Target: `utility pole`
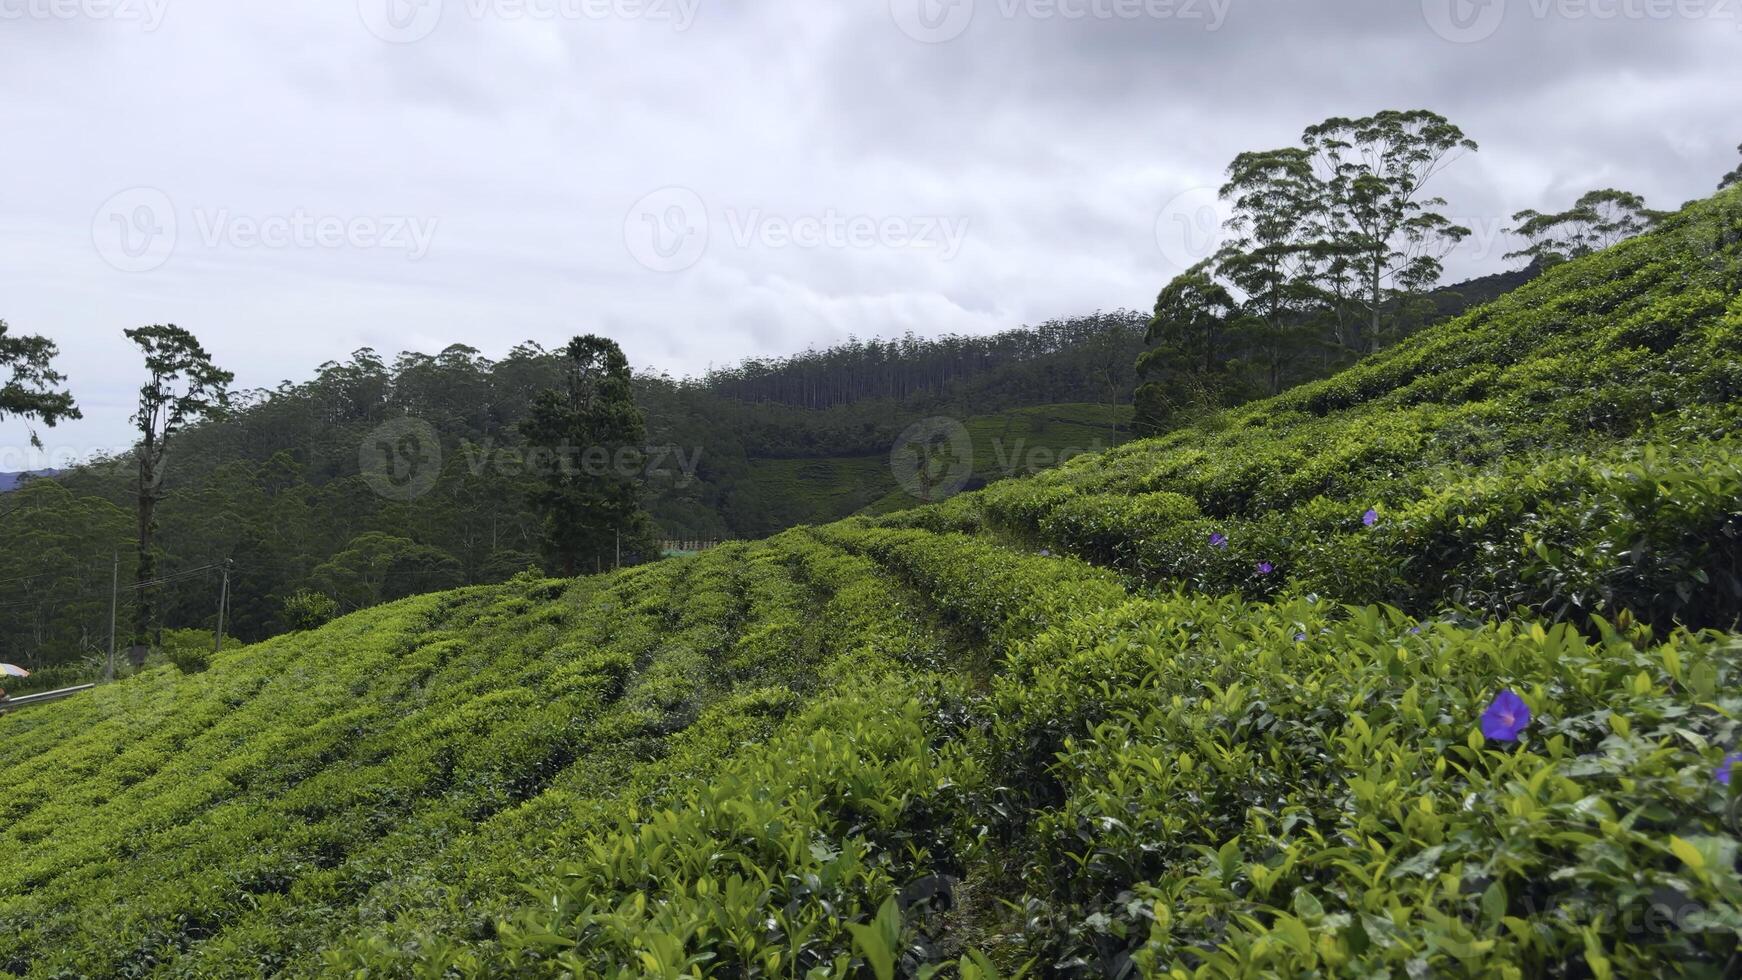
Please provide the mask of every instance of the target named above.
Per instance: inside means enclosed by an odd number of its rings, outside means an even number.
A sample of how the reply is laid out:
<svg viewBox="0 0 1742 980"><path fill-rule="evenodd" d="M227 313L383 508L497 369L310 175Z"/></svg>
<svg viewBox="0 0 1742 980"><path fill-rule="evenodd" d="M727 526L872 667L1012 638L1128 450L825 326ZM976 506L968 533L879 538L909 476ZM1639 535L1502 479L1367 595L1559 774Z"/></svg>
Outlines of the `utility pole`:
<svg viewBox="0 0 1742 980"><path fill-rule="evenodd" d="M112 584L111 607L109 622L109 640L108 655L105 673L105 682L113 681L114 677L116 646L116 621L117 617L119 557L116 549L112 574Z"/></svg>
<svg viewBox="0 0 1742 980"><path fill-rule="evenodd" d="M226 610L228 601L229 577L231 561L226 559L223 566L221 591L216 630L214 636L214 652L221 652Z"/></svg>
<svg viewBox="0 0 1742 980"><path fill-rule="evenodd" d="M621 569L621 533L619 528L616 532L615 543L616 541L616 555L614 569Z"/></svg>

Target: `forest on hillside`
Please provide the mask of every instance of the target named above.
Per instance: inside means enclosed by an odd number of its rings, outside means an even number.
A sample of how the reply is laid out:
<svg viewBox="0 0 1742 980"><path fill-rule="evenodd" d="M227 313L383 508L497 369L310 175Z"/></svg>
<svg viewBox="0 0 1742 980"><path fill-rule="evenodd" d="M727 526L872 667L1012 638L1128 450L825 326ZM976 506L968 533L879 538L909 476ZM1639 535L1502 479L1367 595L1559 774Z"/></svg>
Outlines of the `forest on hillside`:
<svg viewBox="0 0 1742 980"><path fill-rule="evenodd" d="M528 342L496 360L460 344L433 355L404 353L390 361L370 349L323 366L313 380L234 394L227 409L180 432L162 473L163 500L155 511L160 571L150 577L163 623L212 628L226 564L231 578L227 633L258 640L298 624L309 595L331 598L330 616L421 592L502 581L529 568L549 568L531 495L537 481L519 461L528 441L519 429L538 393L559 384L561 355ZM905 427L926 416L968 417L1051 403L1128 404L1147 317L1122 310L988 336L857 342L686 379L642 371L633 376L633 398L645 419L646 452L636 471L658 538L713 541L763 536L786 527L758 469L791 461L865 460L879 478L859 495L866 503L895 488L888 453ZM8 656L37 667L83 662L106 652L112 579L118 579L125 608L141 580L132 551L138 454L128 453L34 480L0 498L0 628L15 639ZM410 420L436 444L426 482L407 494L373 485L359 456L375 432ZM876 379L875 388L855 388L846 402L806 404L811 394L844 377ZM828 520L848 514L821 500L813 512Z"/></svg>

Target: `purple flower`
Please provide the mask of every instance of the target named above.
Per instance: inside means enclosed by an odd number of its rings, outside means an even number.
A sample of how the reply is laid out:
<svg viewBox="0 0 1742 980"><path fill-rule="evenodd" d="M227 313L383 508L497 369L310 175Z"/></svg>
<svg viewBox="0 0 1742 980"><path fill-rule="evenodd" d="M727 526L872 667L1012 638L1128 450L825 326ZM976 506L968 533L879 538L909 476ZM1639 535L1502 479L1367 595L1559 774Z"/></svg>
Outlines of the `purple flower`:
<svg viewBox="0 0 1742 980"><path fill-rule="evenodd" d="M1414 626L1410 628L1408 632L1413 635L1420 635L1422 631L1421 626Z"/></svg>
<svg viewBox="0 0 1742 980"><path fill-rule="evenodd" d="M1733 767L1737 762L1742 762L1742 751L1726 755L1716 770L1715 779L1719 783L1728 787L1731 783Z"/></svg>
<svg viewBox="0 0 1742 980"><path fill-rule="evenodd" d="M1295 639L1297 643L1304 643L1307 639L1307 634L1303 632L1301 633L1297 633Z"/></svg>
<svg viewBox="0 0 1742 980"><path fill-rule="evenodd" d="M1256 568L1257 574L1262 576L1271 574L1274 570L1274 566L1269 561L1262 561L1257 563Z"/></svg>
<svg viewBox="0 0 1742 980"><path fill-rule="evenodd" d="M1480 719L1480 729L1487 739L1504 742L1517 741L1519 733L1531 723L1532 715L1529 706L1515 693L1508 689L1500 691Z"/></svg>
<svg viewBox="0 0 1742 980"><path fill-rule="evenodd" d="M1226 549L1230 543L1227 537L1218 532L1210 535L1210 545L1215 548Z"/></svg>
<svg viewBox="0 0 1742 980"><path fill-rule="evenodd" d="M1377 509L1368 509L1363 516L1363 524L1367 527L1373 527L1379 522L1379 514Z"/></svg>

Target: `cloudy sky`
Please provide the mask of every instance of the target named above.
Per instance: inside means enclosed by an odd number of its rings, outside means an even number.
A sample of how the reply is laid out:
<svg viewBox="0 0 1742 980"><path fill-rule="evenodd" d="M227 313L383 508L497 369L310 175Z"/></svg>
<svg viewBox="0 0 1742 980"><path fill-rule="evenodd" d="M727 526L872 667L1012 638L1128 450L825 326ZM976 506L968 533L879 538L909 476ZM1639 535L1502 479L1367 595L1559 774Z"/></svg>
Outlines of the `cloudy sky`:
<svg viewBox="0 0 1742 980"><path fill-rule="evenodd" d="M467 343L494 357L528 338L552 346L588 330L616 337L636 365L678 373L857 336L988 332L1094 310L1149 306L1163 282L1210 244L1203 230L1224 165L1238 151L1287 145L1324 117L1422 106L1446 114L1482 146L1441 178L1449 212L1477 232L1448 262L1451 279L1504 268L1506 216L1523 207L1562 208L1587 188L1619 185L1666 207L1711 192L1742 139L1742 0L305 0L0 0L0 319L55 340L86 419L43 433L54 458L124 445L140 366L121 329L170 321L194 331L243 387L269 386L367 345L387 354ZM21 468L27 433L14 418L0 422L0 470Z"/></svg>

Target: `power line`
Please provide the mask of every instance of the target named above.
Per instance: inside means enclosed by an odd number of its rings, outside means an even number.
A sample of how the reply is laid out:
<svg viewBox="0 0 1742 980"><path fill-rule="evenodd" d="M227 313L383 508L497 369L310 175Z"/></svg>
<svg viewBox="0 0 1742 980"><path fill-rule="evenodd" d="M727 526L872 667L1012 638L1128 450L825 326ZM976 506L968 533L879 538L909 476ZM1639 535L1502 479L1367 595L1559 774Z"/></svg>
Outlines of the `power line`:
<svg viewBox="0 0 1742 980"><path fill-rule="evenodd" d="M106 593L102 591L85 591L73 594L61 593L33 598L19 599L0 602L0 609L17 608L40 605L45 602L67 602L100 597ZM221 563L211 563L206 565L180 571L149 580L120 587L119 592L130 592L178 581L221 567Z"/></svg>
<svg viewBox="0 0 1742 980"><path fill-rule="evenodd" d="M49 578L75 572L70 569L58 572L54 571L48 571L38 572L6 579L0 579L0 586L7 585L18 582ZM102 563L93 563L86 571L92 574L100 570Z"/></svg>

